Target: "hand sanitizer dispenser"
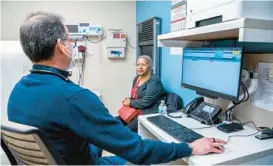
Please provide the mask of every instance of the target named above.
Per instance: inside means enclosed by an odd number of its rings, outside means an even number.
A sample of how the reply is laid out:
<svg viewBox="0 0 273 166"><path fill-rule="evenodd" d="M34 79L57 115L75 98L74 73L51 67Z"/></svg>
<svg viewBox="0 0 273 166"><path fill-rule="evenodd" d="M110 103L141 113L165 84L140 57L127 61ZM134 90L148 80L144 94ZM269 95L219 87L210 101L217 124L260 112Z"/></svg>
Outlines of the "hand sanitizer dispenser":
<svg viewBox="0 0 273 166"><path fill-rule="evenodd" d="M126 39L126 34L121 30L109 30L107 34L107 54L108 58L125 58Z"/></svg>

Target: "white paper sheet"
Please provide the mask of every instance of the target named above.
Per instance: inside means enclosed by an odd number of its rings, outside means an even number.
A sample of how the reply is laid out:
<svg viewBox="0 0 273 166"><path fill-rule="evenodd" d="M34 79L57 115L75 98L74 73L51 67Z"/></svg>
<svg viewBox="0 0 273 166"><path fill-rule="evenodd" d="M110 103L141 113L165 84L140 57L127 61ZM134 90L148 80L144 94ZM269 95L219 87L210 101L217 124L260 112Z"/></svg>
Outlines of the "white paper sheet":
<svg viewBox="0 0 273 166"><path fill-rule="evenodd" d="M252 102L254 106L271 111L273 111L273 63L259 62L258 65L258 88L253 97L253 101Z"/></svg>
<svg viewBox="0 0 273 166"><path fill-rule="evenodd" d="M181 56L183 52L183 48L173 47L171 47L170 50L170 55L180 55Z"/></svg>

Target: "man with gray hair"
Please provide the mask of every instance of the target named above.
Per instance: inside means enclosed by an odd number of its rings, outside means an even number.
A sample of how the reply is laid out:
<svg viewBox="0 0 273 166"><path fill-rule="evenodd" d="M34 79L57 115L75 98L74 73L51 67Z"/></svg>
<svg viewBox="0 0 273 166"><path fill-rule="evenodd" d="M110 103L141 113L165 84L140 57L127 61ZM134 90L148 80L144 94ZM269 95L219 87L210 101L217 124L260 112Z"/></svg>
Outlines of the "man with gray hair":
<svg viewBox="0 0 273 166"><path fill-rule="evenodd" d="M165 143L157 141L147 140L143 140L137 134L133 133L110 115L107 109L94 93L75 84L68 79L69 73L67 70L72 62L72 52L68 30L63 23L59 16L50 13L42 12L38 12L30 15L25 21L20 28L20 40L25 53L33 63L33 67L30 74L23 77L15 86L10 96L8 104L8 116L9 120L19 123L34 126L43 131L54 147L63 159L66 164L81 165L88 164L119 165L129 161L135 164L152 164L165 163L174 160L192 155L206 154L211 152L222 153L223 149L220 143L224 143L224 141L216 139L206 138L201 139L189 144L185 143ZM101 151L99 147L117 155L113 157L101 157Z"/></svg>

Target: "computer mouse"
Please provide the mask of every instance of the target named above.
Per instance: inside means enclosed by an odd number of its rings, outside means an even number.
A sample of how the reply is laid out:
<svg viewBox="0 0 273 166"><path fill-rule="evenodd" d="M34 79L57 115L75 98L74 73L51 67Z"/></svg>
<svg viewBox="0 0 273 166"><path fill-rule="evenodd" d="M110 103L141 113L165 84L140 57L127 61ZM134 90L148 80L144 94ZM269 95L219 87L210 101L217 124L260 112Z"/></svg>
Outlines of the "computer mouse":
<svg viewBox="0 0 273 166"><path fill-rule="evenodd" d="M225 149L224 145L222 143L221 147L224 149ZM216 148L220 150L220 148L218 147L214 147Z"/></svg>
<svg viewBox="0 0 273 166"><path fill-rule="evenodd" d="M217 154L219 153L211 152L208 154ZM219 147L215 147L216 149L221 150ZM225 145L221 145L223 149L225 149L224 146Z"/></svg>

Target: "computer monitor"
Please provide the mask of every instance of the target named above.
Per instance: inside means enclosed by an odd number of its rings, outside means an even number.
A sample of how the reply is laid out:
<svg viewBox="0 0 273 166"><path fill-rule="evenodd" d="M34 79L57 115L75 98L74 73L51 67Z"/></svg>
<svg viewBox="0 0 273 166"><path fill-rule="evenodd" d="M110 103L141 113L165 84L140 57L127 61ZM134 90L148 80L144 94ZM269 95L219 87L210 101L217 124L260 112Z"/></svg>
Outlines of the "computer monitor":
<svg viewBox="0 0 273 166"><path fill-rule="evenodd" d="M214 98L215 97L219 97L230 100L234 101L238 101L239 95L240 82L242 61L243 57L242 52L242 48L183 48L182 79L182 86L189 89L195 90L199 94Z"/></svg>

